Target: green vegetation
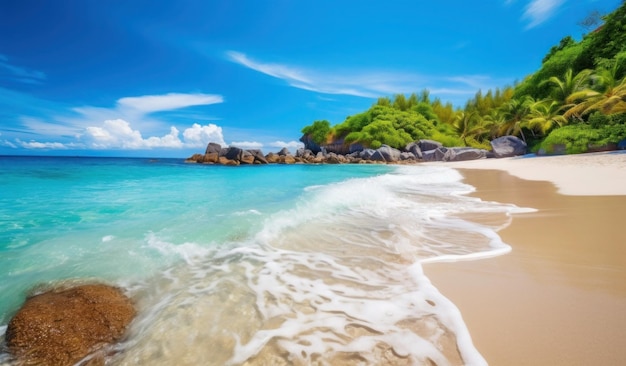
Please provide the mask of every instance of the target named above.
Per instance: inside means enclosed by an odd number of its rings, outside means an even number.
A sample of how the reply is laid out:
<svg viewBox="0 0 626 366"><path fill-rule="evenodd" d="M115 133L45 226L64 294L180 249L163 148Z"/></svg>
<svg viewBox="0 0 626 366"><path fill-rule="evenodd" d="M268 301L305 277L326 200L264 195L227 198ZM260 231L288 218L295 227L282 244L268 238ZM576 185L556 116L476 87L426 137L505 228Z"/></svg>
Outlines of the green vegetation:
<svg viewBox="0 0 626 366"><path fill-rule="evenodd" d="M605 22L578 41L569 36L565 37L546 54L539 69L517 85L478 93L461 108L455 108L449 103L444 104L438 99L432 100L426 90L408 97L400 93L391 98L382 97L367 111L350 117L333 127L326 121L317 121L301 130L318 143L343 140L345 144L357 143L366 147L377 148L383 143L400 149L410 142L421 139L433 139L441 142L446 146L467 146L488 148L490 140L505 135L515 135L527 142L533 151L541 149L549 153L554 151L554 146L564 146L567 153L579 153L626 139L626 0L618 8L601 19ZM596 14L582 23L596 26L599 16Z"/></svg>

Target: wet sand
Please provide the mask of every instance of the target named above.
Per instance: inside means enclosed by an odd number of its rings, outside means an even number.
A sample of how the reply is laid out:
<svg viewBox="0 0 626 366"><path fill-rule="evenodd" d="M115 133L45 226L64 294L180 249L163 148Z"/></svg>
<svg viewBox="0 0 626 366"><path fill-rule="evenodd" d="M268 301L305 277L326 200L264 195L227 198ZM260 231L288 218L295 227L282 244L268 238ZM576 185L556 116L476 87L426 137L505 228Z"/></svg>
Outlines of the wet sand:
<svg viewBox="0 0 626 366"><path fill-rule="evenodd" d="M612 196L568 196L557 193L557 186L547 181L523 180L502 170L483 170L489 166L485 165L477 169L460 169L467 183L478 188L474 195L484 200L512 203L522 207L533 207L539 212L515 215L511 225L500 232L502 239L513 247L512 252L503 256L468 262L426 264L423 269L434 285L459 308L469 329L476 347L491 365L626 365L626 239L623 212L626 207L626 195ZM593 187L582 187L577 194L587 194L594 191ZM613 181L613 185L626 186L626 181ZM622 168L617 165L615 173L623 174ZM612 178L595 175L596 180ZM560 189L569 186L561 181ZM560 161L572 161L565 158Z"/></svg>

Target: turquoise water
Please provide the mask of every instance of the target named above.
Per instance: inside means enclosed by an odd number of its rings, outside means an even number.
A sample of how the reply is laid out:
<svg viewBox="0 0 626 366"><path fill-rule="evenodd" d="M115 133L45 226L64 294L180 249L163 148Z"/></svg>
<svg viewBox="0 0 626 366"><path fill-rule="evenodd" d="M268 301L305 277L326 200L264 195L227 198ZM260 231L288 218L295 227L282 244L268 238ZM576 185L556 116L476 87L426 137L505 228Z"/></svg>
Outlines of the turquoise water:
<svg viewBox="0 0 626 366"><path fill-rule="evenodd" d="M52 285L64 280L100 280L123 287L140 311L112 364L262 364L277 357L288 363L336 362L347 354L372 363L381 362L374 350L379 343L393 350L394 357L420 362L428 359L446 361L440 351L443 333L453 332L463 359L479 364L485 362L474 347L457 309L434 288L422 273L421 262L468 259L505 253L510 249L496 233L509 222L509 214L521 209L464 196L474 189L461 182L462 177L452 169L420 166L398 167L379 165L282 165L229 167L188 164L173 159L65 158L49 157L0 157L0 333L26 296L41 285ZM466 220L467 213L479 220ZM419 322L421 326L399 326ZM424 336L424 325L432 331Z"/></svg>

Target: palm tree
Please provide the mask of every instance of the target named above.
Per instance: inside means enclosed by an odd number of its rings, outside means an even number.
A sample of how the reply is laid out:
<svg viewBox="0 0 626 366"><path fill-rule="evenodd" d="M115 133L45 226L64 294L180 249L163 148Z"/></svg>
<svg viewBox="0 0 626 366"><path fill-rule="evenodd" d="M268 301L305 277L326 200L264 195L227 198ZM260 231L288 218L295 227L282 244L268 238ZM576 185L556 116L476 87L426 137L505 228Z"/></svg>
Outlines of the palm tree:
<svg viewBox="0 0 626 366"><path fill-rule="evenodd" d="M522 130L525 126L532 106L536 102L531 96L525 96L518 99L513 99L506 103L502 107L502 111L506 120L500 127L499 133L502 135L520 135L525 142L527 141Z"/></svg>
<svg viewBox="0 0 626 366"><path fill-rule="evenodd" d="M590 85L592 81L593 71L588 69L583 70L573 76L573 71L570 67L564 74L562 80L554 76L543 82L539 85L550 84L552 88L551 98L556 101L561 105L561 111L565 111L564 116L569 119L574 118L582 120L579 108L575 108L586 101L589 98L594 96L598 93L591 89Z"/></svg>
<svg viewBox="0 0 626 366"><path fill-rule="evenodd" d="M596 75L598 82L598 86L599 92L587 98L571 108L565 113L566 117L574 115L583 116L595 111L600 111L605 114L621 113L626 112L626 76L620 80L615 79L619 71L619 65L617 62L611 70L605 69L599 70Z"/></svg>
<svg viewBox="0 0 626 366"><path fill-rule="evenodd" d="M483 134L488 130L482 122L482 120L479 115L476 111L467 112L463 111L458 114L455 120L454 125L455 128L460 137L467 146L467 138L471 138L478 139L479 136Z"/></svg>
<svg viewBox="0 0 626 366"><path fill-rule="evenodd" d="M561 106L559 102L552 100L543 100L535 103L531 105L526 124L533 133L536 129L540 134L545 136L550 130L556 126L560 127L568 123L568 119L561 114Z"/></svg>

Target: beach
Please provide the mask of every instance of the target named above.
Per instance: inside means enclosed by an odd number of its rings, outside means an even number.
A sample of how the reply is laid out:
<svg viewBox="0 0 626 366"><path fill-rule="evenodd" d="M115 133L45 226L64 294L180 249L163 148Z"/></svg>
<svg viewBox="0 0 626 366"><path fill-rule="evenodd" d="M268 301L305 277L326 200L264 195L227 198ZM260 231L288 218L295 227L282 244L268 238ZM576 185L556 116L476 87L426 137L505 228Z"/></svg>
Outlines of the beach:
<svg viewBox="0 0 626 366"><path fill-rule="evenodd" d="M626 248L620 214L626 203L626 153L600 153L582 155L528 158L491 159L445 164L460 169L467 183L477 188L473 195L482 199L538 209L533 213L514 214L511 224L499 232L504 242L512 246L512 252L501 256L474 261L426 264L423 269L434 285L460 309L476 347L490 365L626 365L626 350L623 346L626 326Z"/></svg>

